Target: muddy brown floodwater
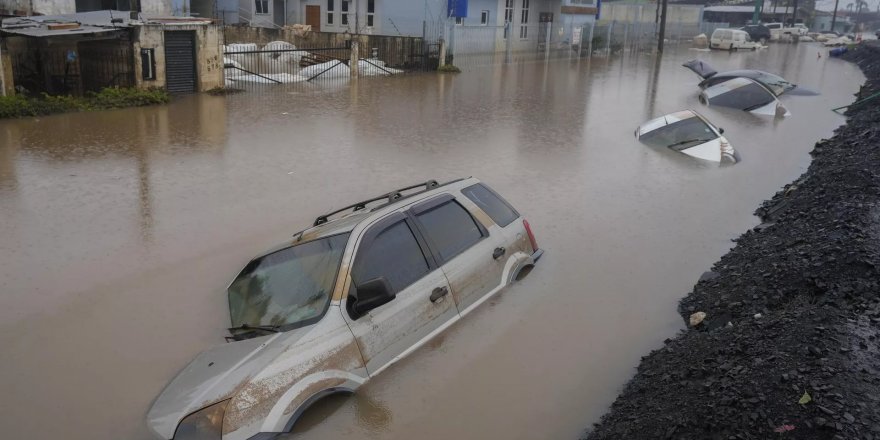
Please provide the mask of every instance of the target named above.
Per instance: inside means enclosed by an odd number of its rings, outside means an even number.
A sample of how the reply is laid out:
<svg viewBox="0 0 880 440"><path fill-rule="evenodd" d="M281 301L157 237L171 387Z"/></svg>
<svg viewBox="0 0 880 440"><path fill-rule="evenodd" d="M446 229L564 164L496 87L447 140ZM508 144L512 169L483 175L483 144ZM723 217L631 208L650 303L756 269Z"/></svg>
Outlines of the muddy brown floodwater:
<svg viewBox="0 0 880 440"><path fill-rule="evenodd" d="M849 102L864 77L853 64L816 55L817 45L801 44L752 53L710 53L670 49L658 64L651 55L632 54L604 59L474 67L457 76L422 75L361 81L320 91L274 89L225 97L187 96L167 106L0 122L0 422L6 438L147 440L144 413L165 384L200 351L222 342L228 318L224 288L249 258L311 223L316 216L335 207L414 182L474 175L490 183L528 217L546 254L536 270L408 358L371 381L354 396L332 398L311 409L289 438L329 439L574 438L605 411L642 356L682 327L675 303L731 245L730 239L757 223L751 213L760 202L806 169L812 145L845 121L829 109ZM793 115L781 121L697 103L697 77L679 65L695 55L711 61L718 69L761 68L823 93L815 97L782 97ZM644 119L692 107L723 128L744 159L738 166L719 167L636 143L632 132Z"/></svg>

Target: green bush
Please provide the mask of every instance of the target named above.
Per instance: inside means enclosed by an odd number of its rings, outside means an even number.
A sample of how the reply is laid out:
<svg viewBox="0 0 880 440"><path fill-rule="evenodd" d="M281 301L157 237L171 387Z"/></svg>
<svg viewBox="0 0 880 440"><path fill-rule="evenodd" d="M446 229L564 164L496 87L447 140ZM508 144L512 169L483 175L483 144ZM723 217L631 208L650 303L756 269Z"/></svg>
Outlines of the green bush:
<svg viewBox="0 0 880 440"><path fill-rule="evenodd" d="M460 73L461 71L459 68L451 64L446 64L444 65L439 67L437 70L442 73Z"/></svg>
<svg viewBox="0 0 880 440"><path fill-rule="evenodd" d="M90 93L84 97L42 95L38 97L27 97L19 95L0 97L0 119L5 118L31 117L58 113L80 111L110 109L168 103L171 99L167 92L161 89L114 88L106 88L96 93Z"/></svg>
<svg viewBox="0 0 880 440"><path fill-rule="evenodd" d="M222 96L244 92L244 89L226 87L222 87L218 86L211 89L205 92L213 96Z"/></svg>
<svg viewBox="0 0 880 440"><path fill-rule="evenodd" d="M157 88L147 89L125 88L105 88L97 93L90 93L86 99L97 109L108 109L151 105L169 103L170 97L166 91Z"/></svg>

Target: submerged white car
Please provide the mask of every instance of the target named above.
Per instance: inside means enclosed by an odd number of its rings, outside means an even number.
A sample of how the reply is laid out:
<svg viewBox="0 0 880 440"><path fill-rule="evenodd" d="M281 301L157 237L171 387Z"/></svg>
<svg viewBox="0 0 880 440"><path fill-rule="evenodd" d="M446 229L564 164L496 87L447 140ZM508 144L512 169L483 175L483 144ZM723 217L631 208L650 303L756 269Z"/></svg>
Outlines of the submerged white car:
<svg viewBox="0 0 880 440"><path fill-rule="evenodd" d="M706 105L729 107L757 114L775 116L788 116L792 113L779 101L774 93L766 87L753 79L741 77L736 77L709 87L703 90L699 96L700 102Z"/></svg>
<svg viewBox="0 0 880 440"><path fill-rule="evenodd" d="M432 181L397 190L318 217L312 227L294 235L293 239L249 262L228 288L232 342L203 352L176 376L157 397L147 415L147 424L160 440L266 440L290 430L303 411L316 401L333 393L351 392L460 319L505 286L527 274L542 255L527 221L507 202L478 179L468 178L442 184Z"/></svg>
<svg viewBox="0 0 880 440"><path fill-rule="evenodd" d="M639 141L653 147L664 147L703 160L722 163L737 163L740 159L738 154L723 135L723 129L717 128L702 116L691 110L683 110L651 120L638 127L636 134Z"/></svg>

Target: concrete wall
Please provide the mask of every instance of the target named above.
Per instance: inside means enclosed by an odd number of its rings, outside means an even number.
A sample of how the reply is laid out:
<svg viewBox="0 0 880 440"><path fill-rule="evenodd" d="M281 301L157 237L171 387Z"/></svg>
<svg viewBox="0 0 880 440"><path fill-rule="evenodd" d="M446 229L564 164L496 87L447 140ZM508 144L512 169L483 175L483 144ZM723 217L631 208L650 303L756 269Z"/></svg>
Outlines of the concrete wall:
<svg viewBox="0 0 880 440"><path fill-rule="evenodd" d="M189 15L190 9L190 0L139 0L141 4L141 12L172 15L183 16Z"/></svg>
<svg viewBox="0 0 880 440"><path fill-rule="evenodd" d="M257 14L255 0L239 0L239 9L242 21L250 26L274 28L275 27L274 20L275 9L273 0L267 0L268 14ZM279 11L279 13L283 13L283 11Z"/></svg>
<svg viewBox="0 0 880 440"><path fill-rule="evenodd" d="M164 45L164 31L195 31L196 39L196 61L197 91L205 91L217 87L224 87L222 54L223 38L222 27L213 25L145 25L134 27L133 43L136 86L142 88L155 87L162 88L166 86L165 56ZM142 68L140 54L140 48L153 48L155 52L156 80L142 80Z"/></svg>

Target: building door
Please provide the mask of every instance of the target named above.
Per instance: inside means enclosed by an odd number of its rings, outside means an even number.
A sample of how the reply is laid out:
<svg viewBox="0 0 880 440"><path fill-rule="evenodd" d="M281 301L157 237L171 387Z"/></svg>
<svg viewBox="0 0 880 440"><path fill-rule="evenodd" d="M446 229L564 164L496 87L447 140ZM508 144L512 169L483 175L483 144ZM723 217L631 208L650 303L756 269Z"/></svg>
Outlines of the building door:
<svg viewBox="0 0 880 440"><path fill-rule="evenodd" d="M286 25L286 13L285 0L273 0L273 15L274 23L278 28L282 27Z"/></svg>
<svg viewBox="0 0 880 440"><path fill-rule="evenodd" d="M320 32L321 28L321 9L319 5L306 5L306 24L312 26L312 31L316 32Z"/></svg>
<svg viewBox="0 0 880 440"><path fill-rule="evenodd" d="M195 31L165 31L165 55L166 89L172 93L188 93L196 91L195 35Z"/></svg>

